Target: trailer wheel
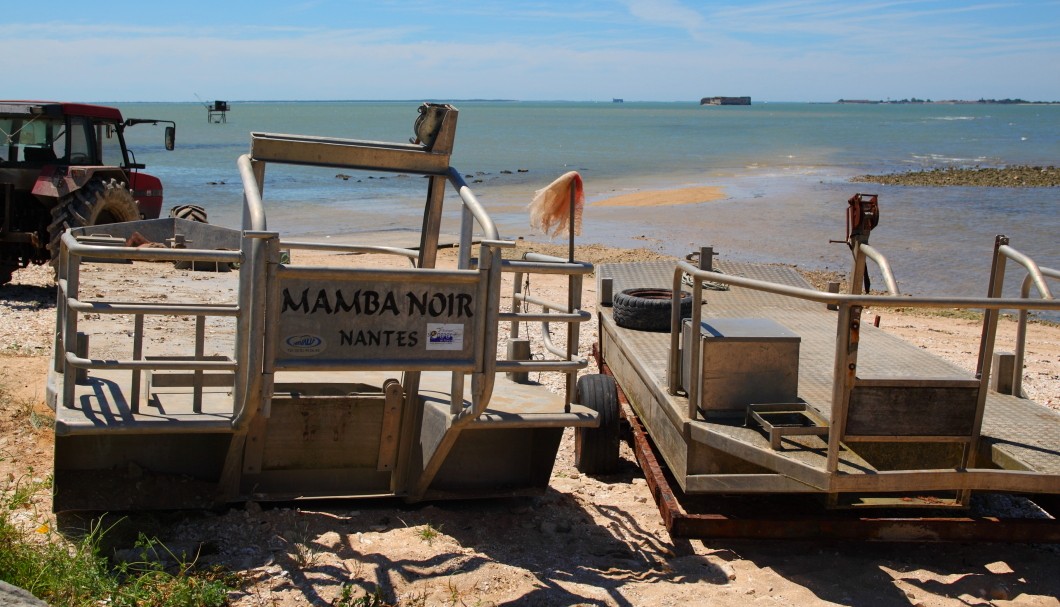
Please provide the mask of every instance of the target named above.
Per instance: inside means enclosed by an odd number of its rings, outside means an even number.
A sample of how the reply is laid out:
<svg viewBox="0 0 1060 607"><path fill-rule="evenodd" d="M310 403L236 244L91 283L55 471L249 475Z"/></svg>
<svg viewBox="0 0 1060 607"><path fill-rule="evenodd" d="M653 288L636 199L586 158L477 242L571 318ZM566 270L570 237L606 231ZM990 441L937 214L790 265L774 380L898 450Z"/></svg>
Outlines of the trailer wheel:
<svg viewBox="0 0 1060 607"><path fill-rule="evenodd" d="M200 206L187 204L176 206L170 209L169 217L173 218L177 218L204 223L208 223L207 218L207 214L204 208Z"/></svg>
<svg viewBox="0 0 1060 607"><path fill-rule="evenodd" d="M580 472L593 475L616 472L620 461L619 454L620 425L617 386L614 379L605 375L586 375L577 381L577 402L597 412L600 420L599 428L576 428L575 437L575 466Z"/></svg>
<svg viewBox="0 0 1060 607"><path fill-rule="evenodd" d="M612 310L614 320L618 326L631 329L649 331L668 331L670 328L673 293L671 289L653 288L637 288L624 290L614 296ZM691 317L692 307L692 296L688 292L680 291L681 318Z"/></svg>
<svg viewBox="0 0 1060 607"><path fill-rule="evenodd" d="M48 227L50 239L48 247L51 252L51 263L57 270L61 236L67 229L139 220L140 214L139 209L131 193L124 184L114 179L106 181L97 180L88 182L85 186L76 191L61 198L51 212L52 222Z"/></svg>

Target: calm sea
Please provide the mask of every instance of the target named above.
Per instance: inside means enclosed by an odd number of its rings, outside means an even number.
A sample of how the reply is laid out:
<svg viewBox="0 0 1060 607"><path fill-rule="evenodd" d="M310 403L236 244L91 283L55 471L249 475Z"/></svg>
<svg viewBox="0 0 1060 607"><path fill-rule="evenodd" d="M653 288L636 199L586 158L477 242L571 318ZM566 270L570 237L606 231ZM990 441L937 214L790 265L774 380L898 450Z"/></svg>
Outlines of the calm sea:
<svg viewBox="0 0 1060 607"><path fill-rule="evenodd" d="M599 103L461 102L453 165L465 174L506 237L541 238L529 228L525 207L535 191L569 169L581 171L589 198L581 241L645 247L680 256L702 245L714 245L721 258L784 262L812 268L846 270L850 256L845 246L827 243L844 237L846 200L856 192L879 193L882 218L871 242L888 256L904 293L985 295L994 235L1007 234L1012 245L1048 267L1060 267L1058 188L916 188L848 182L852 175L952 166L1060 165L1060 105L865 105L762 103L747 107L701 107L693 103ZM126 116L170 119L178 122L177 151L163 150L161 129L143 125L128 130L137 158L164 182L166 206L191 202L207 208L211 223L239 227L242 190L235 159L247 151L251 130L404 142L411 135L418 102L233 102L225 124L210 124L202 104L118 104ZM422 177L350 172L350 180L336 178L337 170L269 165L264 193L270 228L288 237L349 239L366 232L414 233L418 230L426 184ZM724 200L692 205L649 208L594 207L592 202L621 193L704 185L723 187ZM1023 271L1012 268L1007 281L1017 289Z"/></svg>

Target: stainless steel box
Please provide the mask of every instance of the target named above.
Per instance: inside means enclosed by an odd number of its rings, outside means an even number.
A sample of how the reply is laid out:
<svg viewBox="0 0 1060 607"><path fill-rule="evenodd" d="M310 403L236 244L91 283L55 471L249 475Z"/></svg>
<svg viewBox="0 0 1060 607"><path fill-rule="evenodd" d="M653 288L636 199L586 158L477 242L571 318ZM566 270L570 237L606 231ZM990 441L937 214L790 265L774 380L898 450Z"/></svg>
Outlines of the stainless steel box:
<svg viewBox="0 0 1060 607"><path fill-rule="evenodd" d="M775 321L768 319L721 318L702 322L697 340L693 341L691 320L686 319L683 325L682 342L682 385L686 391L692 384L691 362L692 346L701 348L701 376L702 412L733 413L743 414L749 404L788 403L797 400L800 337Z"/></svg>

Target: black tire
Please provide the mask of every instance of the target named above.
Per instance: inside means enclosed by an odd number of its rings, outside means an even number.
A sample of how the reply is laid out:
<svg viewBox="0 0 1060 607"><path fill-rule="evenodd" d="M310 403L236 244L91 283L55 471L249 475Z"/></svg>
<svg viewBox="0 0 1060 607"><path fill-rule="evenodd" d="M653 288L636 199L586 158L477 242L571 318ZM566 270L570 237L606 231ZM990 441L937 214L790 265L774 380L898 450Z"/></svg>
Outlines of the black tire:
<svg viewBox="0 0 1060 607"><path fill-rule="evenodd" d="M614 379L605 375L588 375L580 378L577 383L577 402L597 412L600 422L599 428L578 427L575 432L575 466L580 472L591 475L608 474L617 471L620 462L619 451L620 425L617 386Z"/></svg>
<svg viewBox="0 0 1060 607"><path fill-rule="evenodd" d="M173 218L177 218L204 223L208 223L207 218L207 213L203 207L189 204L176 206L170 209L169 217Z"/></svg>
<svg viewBox="0 0 1060 607"><path fill-rule="evenodd" d="M624 290L614 296L612 310L614 320L618 326L631 329L647 331L670 331L673 296L672 290L657 288L638 288ZM688 292L680 291L680 304L681 318L691 317L692 309L692 296Z"/></svg>
<svg viewBox="0 0 1060 607"><path fill-rule="evenodd" d="M13 274L20 266L16 266L0 265L0 286L4 285L11 281Z"/></svg>
<svg viewBox="0 0 1060 607"><path fill-rule="evenodd" d="M61 237L67 229L139 220L140 211L131 193L123 183L111 179L107 181L97 180L91 181L77 191L61 198L51 212L52 222L49 226L49 248L53 267L57 268Z"/></svg>

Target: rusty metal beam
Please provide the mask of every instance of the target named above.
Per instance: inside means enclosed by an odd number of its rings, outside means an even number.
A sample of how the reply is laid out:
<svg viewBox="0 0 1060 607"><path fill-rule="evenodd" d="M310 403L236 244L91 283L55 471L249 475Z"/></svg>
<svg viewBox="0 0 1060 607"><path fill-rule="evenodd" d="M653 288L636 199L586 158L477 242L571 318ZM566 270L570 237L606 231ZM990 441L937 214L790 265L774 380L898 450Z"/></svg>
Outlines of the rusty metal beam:
<svg viewBox="0 0 1060 607"><path fill-rule="evenodd" d="M620 385L619 396L622 417L630 424L632 447L671 538L782 539L825 539L887 541L969 541L1031 543L1060 543L1060 509L1051 495L1032 498L1053 519L1003 518L971 515L965 512L921 517L904 513L867 514L859 510L827 510L818 497L793 495L761 496L688 496L675 489L668 471L658 456L650 437L630 406ZM598 348L594 346L594 354L602 374L612 375Z"/></svg>

